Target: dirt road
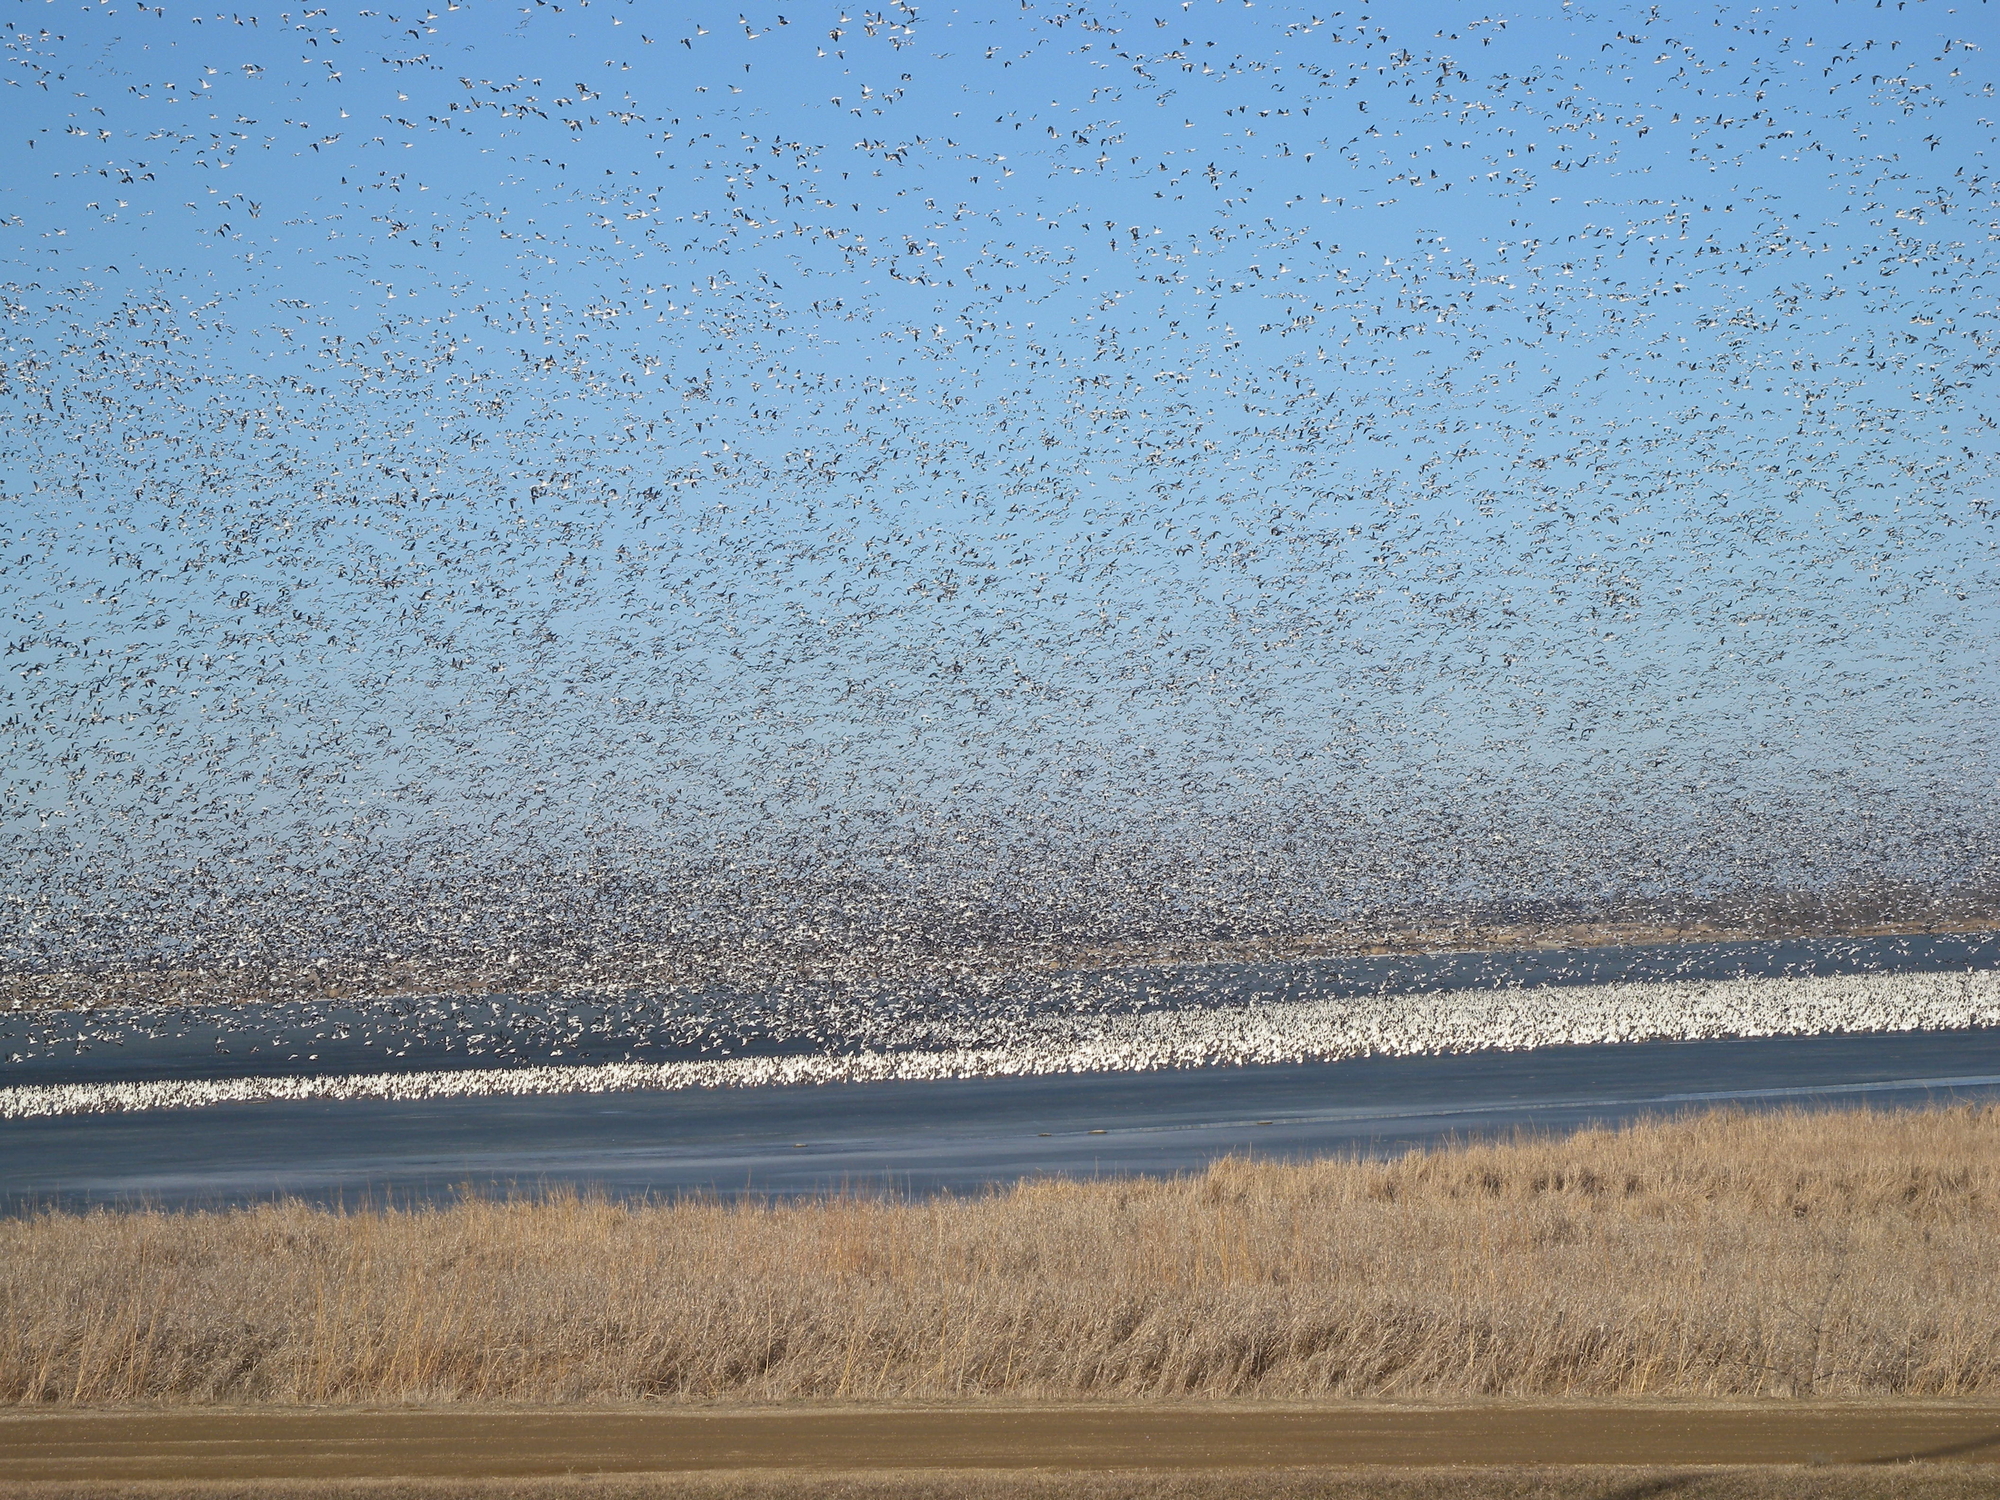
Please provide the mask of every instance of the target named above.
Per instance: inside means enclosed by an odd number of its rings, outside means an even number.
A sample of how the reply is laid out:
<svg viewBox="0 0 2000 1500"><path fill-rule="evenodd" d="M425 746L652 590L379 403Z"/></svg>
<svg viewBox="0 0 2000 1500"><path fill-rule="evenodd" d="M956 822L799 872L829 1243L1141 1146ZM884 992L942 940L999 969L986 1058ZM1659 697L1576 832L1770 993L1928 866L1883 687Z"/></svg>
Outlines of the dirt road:
<svg viewBox="0 0 2000 1500"><path fill-rule="evenodd" d="M1895 1463L1914 1459L2000 1463L2000 1407L1949 1403L1698 1405L1615 1405L1060 1408L663 1410L589 1409L190 1410L137 1412L14 1412L0 1415L0 1473L12 1481L521 1476L762 1469L845 1470L979 1469L1158 1470L1342 1466L1617 1464Z"/></svg>

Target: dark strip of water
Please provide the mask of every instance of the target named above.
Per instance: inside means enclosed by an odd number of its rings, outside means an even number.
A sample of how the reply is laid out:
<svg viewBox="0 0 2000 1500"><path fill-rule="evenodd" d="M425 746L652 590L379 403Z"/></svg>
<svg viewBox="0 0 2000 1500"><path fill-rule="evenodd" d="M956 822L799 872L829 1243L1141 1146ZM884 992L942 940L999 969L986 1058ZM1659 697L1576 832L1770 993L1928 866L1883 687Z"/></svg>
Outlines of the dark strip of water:
<svg viewBox="0 0 2000 1500"><path fill-rule="evenodd" d="M0 1122L0 1210L102 1203L219 1206L289 1195L320 1203L438 1200L465 1189L487 1193L579 1186L620 1196L969 1191L1043 1174L1078 1176L1191 1171L1232 1152L1274 1157L1383 1152L1522 1129L1559 1130L1731 1103L1746 1108L1912 1105L1950 1099L2000 1100L2000 1028L1960 1031L1648 1043L1135 1074L533 1097L245 1105Z"/></svg>

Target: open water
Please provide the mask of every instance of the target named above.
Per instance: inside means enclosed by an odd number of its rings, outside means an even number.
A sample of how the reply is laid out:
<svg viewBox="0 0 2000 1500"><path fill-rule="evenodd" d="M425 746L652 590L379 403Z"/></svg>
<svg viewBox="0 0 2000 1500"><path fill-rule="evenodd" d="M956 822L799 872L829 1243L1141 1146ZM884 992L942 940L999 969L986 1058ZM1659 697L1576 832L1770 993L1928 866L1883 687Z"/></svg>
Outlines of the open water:
<svg viewBox="0 0 2000 1500"><path fill-rule="evenodd" d="M143 1201L174 1206L239 1202L287 1193L327 1202L580 1185L621 1193L966 1190L1037 1174L1189 1171L1231 1151L1288 1157L1337 1151L1393 1151L1443 1138L1616 1121L1724 1102L1755 1108L2000 1097L2000 1027L1638 1042L1250 1066L519 1097L309 1100L0 1120L0 1205L15 1213L38 1204ZM827 1039L748 1027L688 1026L689 1010L630 1002L569 1004L539 998L480 1005L479 1019L499 1013L509 1045L498 1054L469 1050L449 1002L393 1002L329 1012L299 1007L142 1014L0 1016L0 1086L530 1065L552 1059L709 1055L729 1044L772 1055ZM1587 990L1642 981L1984 972L2000 966L2000 936L1980 935L1328 960L1296 965L1221 966L1098 980L1097 1007L1216 1006L1553 984ZM915 1031L963 1024L917 1003L900 1013Z"/></svg>

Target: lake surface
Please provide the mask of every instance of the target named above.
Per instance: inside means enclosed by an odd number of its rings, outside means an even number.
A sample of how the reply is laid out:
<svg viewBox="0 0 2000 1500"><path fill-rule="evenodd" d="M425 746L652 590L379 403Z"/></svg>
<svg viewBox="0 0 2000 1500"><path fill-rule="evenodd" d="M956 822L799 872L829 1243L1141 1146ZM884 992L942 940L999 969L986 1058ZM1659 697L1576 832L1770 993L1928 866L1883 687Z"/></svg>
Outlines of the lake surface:
<svg viewBox="0 0 2000 1500"><path fill-rule="evenodd" d="M622 1194L968 1190L1034 1175L1190 1171L1232 1151L1284 1157L1340 1152L1391 1152L1456 1136L1564 1129L1728 1102L1754 1108L2000 1098L2000 1026L1974 1029L1653 1042L1182 1070L517 1097L322 1100L0 1120L0 1207L142 1201L172 1206L237 1203L286 1193L331 1202L576 1185ZM164 1011L27 1012L0 1017L0 1085L94 1083L819 1052L1003 1034L1019 1020L1053 1013L1202 1008L1499 987L2000 970L2000 934L1363 957L1030 976L983 995L702 995L661 1000L499 996Z"/></svg>
<svg viewBox="0 0 2000 1500"><path fill-rule="evenodd" d="M1040 1174L1162 1173L1197 1169L1229 1152L1277 1157L1400 1150L1453 1137L1620 1121L1728 1102L1748 1107L1902 1106L1948 1099L2000 1099L2000 1027L1983 1030L1647 1043L1187 1071L595 1095L246 1105L0 1122L0 1206L13 1213L45 1203L149 1202L167 1206L216 1205L287 1194L330 1203L446 1195L465 1185L493 1192L575 1183L620 1195L692 1192L798 1194L845 1188L907 1192L971 1189Z"/></svg>

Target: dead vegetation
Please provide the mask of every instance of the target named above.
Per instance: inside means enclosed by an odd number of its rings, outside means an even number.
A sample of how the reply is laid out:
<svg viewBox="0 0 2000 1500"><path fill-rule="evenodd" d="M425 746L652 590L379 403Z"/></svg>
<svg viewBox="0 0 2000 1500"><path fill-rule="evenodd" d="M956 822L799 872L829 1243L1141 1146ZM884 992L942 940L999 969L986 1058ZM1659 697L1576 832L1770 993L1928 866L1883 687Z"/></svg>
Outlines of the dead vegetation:
<svg viewBox="0 0 2000 1500"><path fill-rule="evenodd" d="M1990 1396L2000 1391L2000 1107L1924 1111L1700 1115L1627 1129L1416 1153L1393 1161L1229 1162L1173 1180L1043 1181L967 1200L624 1204L573 1196L338 1213L290 1203L227 1213L56 1212L0 1223L0 1399L10 1403L508 1401L902 1401L1515 1396Z"/></svg>

